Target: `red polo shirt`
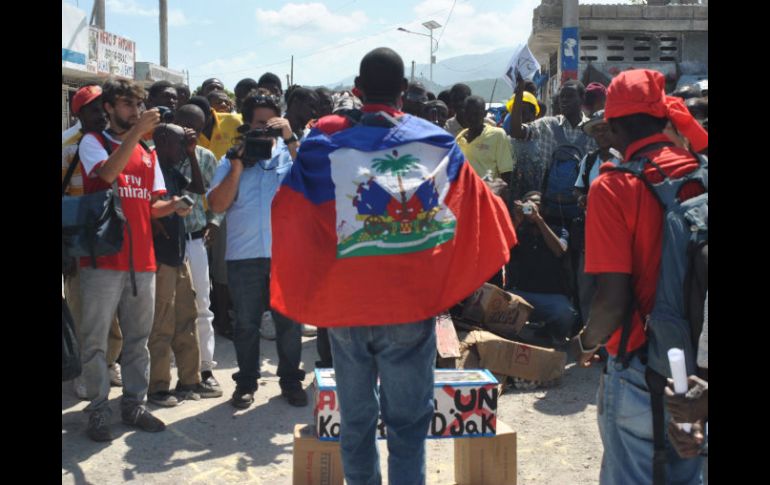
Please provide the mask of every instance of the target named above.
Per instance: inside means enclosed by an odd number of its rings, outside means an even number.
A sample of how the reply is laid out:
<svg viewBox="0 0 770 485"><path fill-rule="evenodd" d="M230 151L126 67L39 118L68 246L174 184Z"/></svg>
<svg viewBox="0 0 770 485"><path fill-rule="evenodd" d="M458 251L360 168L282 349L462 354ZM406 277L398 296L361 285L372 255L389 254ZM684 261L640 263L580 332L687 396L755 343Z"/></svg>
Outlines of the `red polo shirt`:
<svg viewBox="0 0 770 485"><path fill-rule="evenodd" d="M663 210L652 194L639 179L629 174L607 170L612 164L606 163L600 167L600 176L592 183L588 197L585 242L586 246L585 273L622 273L631 275L635 301L631 332L627 348L629 352L641 347L646 341L643 325L644 317L650 313L653 307L661 255ZM626 150L625 161L634 156L643 155L660 166L669 177L678 178L697 168L698 162L690 152L673 146L665 135L659 134L632 143ZM618 326L606 345L609 354L614 356L618 354L622 326ZM684 200L704 192L703 188L696 184L684 186L681 196ZM653 183L661 181L663 177L650 164L645 171L645 176ZM644 147L666 141L668 146L648 150Z"/></svg>

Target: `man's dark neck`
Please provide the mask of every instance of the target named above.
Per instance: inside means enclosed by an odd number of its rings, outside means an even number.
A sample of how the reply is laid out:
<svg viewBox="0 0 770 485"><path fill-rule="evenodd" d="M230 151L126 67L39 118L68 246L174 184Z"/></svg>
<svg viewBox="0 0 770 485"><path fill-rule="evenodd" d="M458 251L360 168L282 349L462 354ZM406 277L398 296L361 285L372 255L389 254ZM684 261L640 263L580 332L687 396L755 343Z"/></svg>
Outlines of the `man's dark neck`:
<svg viewBox="0 0 770 485"><path fill-rule="evenodd" d="M213 115L212 114L212 118L209 119L209 121L205 127L203 128L202 132L206 137L210 139L213 131L214 123Z"/></svg>
<svg viewBox="0 0 770 485"><path fill-rule="evenodd" d="M567 115L565 113L565 118L569 121L573 128L577 126L580 122L582 120L581 111L577 111L576 113L571 113L573 114Z"/></svg>
<svg viewBox="0 0 770 485"><path fill-rule="evenodd" d="M599 155L602 160L606 160L612 157L613 156L611 152L610 151L610 147L609 147L605 149L601 148L599 150Z"/></svg>
<svg viewBox="0 0 770 485"><path fill-rule="evenodd" d="M479 127L469 127L467 132L466 133L466 138L469 142L473 140L478 137L482 133L484 128L483 124Z"/></svg>

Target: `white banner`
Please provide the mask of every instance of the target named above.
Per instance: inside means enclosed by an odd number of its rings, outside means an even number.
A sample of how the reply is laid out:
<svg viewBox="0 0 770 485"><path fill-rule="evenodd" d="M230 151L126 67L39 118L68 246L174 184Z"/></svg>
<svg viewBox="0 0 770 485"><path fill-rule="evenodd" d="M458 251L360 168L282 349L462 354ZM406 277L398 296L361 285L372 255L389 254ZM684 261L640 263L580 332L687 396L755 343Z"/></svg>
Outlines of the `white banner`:
<svg viewBox="0 0 770 485"><path fill-rule="evenodd" d="M114 75L134 80L135 56L135 42L131 40L91 27L89 35L89 42L88 71L92 73Z"/></svg>

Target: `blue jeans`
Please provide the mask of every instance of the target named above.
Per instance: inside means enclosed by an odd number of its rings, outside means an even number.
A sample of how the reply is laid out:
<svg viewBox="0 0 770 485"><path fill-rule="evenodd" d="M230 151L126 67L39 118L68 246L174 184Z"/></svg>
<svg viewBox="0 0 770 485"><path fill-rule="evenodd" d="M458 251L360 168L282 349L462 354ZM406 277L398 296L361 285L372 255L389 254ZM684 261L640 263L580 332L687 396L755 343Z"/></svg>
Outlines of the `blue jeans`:
<svg viewBox="0 0 770 485"><path fill-rule="evenodd" d="M534 306L534 309L530 316L530 321L544 321L551 336L560 341L569 337L579 318L578 314L566 296L561 294L540 293L530 292L519 290L513 290L515 294L522 297Z"/></svg>
<svg viewBox="0 0 770 485"><path fill-rule="evenodd" d="M389 485L419 485L425 483L425 442L434 409L433 399L434 369L436 350L435 321L431 318L420 322L392 325L330 328L329 332L341 415L340 442L345 479L349 485L379 485L382 481L375 433L380 411L386 426L388 453ZM376 384L380 377L379 390Z"/></svg>
<svg viewBox="0 0 770 485"><path fill-rule="evenodd" d="M599 429L604 448L600 474L600 485L648 485L652 483L653 459L653 438L650 396L644 375L645 367L636 356L632 359L628 368L624 370L615 357L610 357L607 363L606 373L602 373L597 397ZM702 459L699 457L685 460L680 458L667 440L666 445L667 464L666 469L667 484L672 485L701 485ZM665 413L665 423L669 420L668 413Z"/></svg>
<svg viewBox="0 0 770 485"><path fill-rule="evenodd" d="M255 258L242 260L227 261L227 272L228 284L236 314L233 338L239 371L232 376L238 388L251 393L257 389L257 381L260 377L260 331L262 315L267 310L269 302L270 268L270 258ZM304 378L305 372L299 368L301 360L301 326L276 312L272 312L276 328L276 342L279 361L277 371L281 388L286 389L298 386Z"/></svg>

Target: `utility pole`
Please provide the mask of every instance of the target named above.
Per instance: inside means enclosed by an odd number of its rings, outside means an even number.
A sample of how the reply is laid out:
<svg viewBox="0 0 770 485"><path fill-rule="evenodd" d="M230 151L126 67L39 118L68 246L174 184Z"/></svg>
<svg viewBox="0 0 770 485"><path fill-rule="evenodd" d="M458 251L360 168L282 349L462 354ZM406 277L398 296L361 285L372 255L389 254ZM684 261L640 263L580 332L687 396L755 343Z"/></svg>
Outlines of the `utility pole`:
<svg viewBox="0 0 770 485"><path fill-rule="evenodd" d="M292 54L291 59L291 78L290 85L293 85L293 79L294 61L294 57Z"/></svg>
<svg viewBox="0 0 770 485"><path fill-rule="evenodd" d="M413 59L411 67L411 82L414 82L415 70L415 62Z"/></svg>
<svg viewBox="0 0 770 485"><path fill-rule="evenodd" d="M95 0L93 5L91 18L90 20L90 24L102 30L105 30L105 0Z"/></svg>
<svg viewBox="0 0 770 485"><path fill-rule="evenodd" d="M167 0L159 0L160 38L160 64L164 67L168 67L168 27L167 4Z"/></svg>
<svg viewBox="0 0 770 485"><path fill-rule="evenodd" d="M563 0L563 7L562 30L561 42L559 53L560 80L562 84L569 79L578 79L579 43L578 26L579 28L579 0Z"/></svg>

